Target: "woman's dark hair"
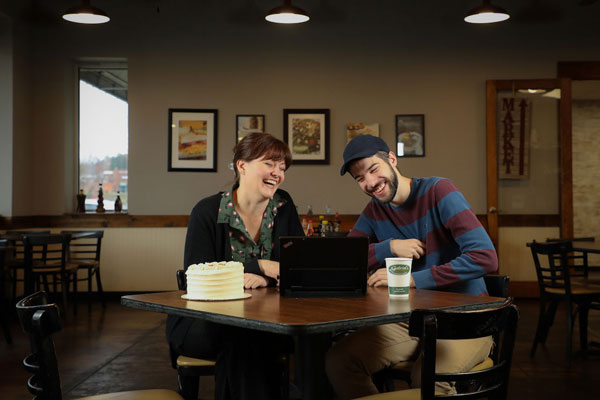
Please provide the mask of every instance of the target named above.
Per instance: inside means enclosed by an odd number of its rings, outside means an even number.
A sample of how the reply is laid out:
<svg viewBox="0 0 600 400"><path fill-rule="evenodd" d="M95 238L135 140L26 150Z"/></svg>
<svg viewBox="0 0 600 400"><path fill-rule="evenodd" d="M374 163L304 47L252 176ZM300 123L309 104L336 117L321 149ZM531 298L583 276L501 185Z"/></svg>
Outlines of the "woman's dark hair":
<svg viewBox="0 0 600 400"><path fill-rule="evenodd" d="M236 181L239 179L239 173L236 166L238 160L248 161L252 161L256 159L263 158L267 160L280 161L284 160L286 171L291 164L292 158L291 153L286 143L267 133L255 132L244 137L233 149L233 165Z"/></svg>

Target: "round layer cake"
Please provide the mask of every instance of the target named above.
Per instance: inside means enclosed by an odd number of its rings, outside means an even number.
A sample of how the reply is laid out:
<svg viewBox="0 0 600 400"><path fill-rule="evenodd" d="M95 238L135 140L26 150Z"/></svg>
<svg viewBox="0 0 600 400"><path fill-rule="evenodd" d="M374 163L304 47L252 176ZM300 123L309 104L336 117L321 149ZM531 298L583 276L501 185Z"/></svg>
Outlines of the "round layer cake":
<svg viewBox="0 0 600 400"><path fill-rule="evenodd" d="M191 299L215 300L240 298L244 296L244 268L242 263L233 261L225 262L224 261L190 265L186 271L187 291L187 296Z"/></svg>

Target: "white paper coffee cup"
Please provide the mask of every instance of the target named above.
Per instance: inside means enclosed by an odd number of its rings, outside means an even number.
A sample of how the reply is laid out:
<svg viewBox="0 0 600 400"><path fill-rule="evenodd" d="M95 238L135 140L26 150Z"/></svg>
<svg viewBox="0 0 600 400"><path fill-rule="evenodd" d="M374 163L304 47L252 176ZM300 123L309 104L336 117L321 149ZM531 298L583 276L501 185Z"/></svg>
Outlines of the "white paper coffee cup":
<svg viewBox="0 0 600 400"><path fill-rule="evenodd" d="M393 258L385 258L388 282L388 287L389 297L394 298L408 298L409 294L410 283L412 262L412 258L406 258L397 257Z"/></svg>

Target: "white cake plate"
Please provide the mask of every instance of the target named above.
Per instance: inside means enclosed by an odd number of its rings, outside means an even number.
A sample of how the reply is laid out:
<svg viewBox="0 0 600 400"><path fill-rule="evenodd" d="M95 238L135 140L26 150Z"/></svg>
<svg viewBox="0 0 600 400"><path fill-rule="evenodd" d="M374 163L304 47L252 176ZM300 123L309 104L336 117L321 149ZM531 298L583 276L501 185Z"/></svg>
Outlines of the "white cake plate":
<svg viewBox="0 0 600 400"><path fill-rule="evenodd" d="M242 295L233 297L222 297L216 298L214 297L208 298L200 296L189 296L188 294L184 294L180 297L185 300L206 301L222 301L233 300L244 299L248 298L252 296L251 293L243 293Z"/></svg>

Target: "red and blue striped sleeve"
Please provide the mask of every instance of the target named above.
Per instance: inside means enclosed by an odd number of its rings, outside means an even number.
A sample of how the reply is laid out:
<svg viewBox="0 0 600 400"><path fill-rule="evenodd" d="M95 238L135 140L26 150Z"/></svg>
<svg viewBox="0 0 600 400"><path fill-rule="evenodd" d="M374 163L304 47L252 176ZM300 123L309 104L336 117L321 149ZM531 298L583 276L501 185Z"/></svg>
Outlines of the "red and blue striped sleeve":
<svg viewBox="0 0 600 400"><path fill-rule="evenodd" d="M488 273L496 271L498 267L497 255L491 240L464 197L452 182L446 179L441 179L436 184L433 193L435 197L435 208L443 227L450 235L449 240L453 240L459 248L459 253L449 261L438 265L432 265L428 268L412 273L417 288L430 289L442 289L476 279ZM441 242L442 235L431 235L426 238L426 248L428 254L443 250L449 244Z"/></svg>

